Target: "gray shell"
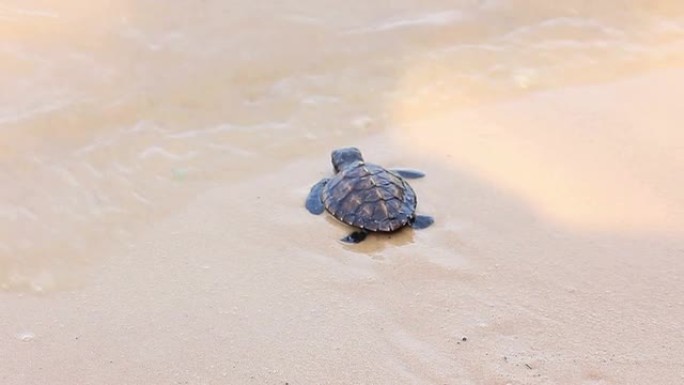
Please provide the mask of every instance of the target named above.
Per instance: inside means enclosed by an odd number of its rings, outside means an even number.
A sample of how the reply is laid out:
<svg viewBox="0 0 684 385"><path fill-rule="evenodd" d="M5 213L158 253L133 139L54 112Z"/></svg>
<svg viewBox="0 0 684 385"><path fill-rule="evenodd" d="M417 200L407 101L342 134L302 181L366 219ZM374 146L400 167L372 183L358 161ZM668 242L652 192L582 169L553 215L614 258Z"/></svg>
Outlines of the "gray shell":
<svg viewBox="0 0 684 385"><path fill-rule="evenodd" d="M344 169L331 178L323 189L322 198L325 207L333 216L349 225L371 231L392 232L406 225L414 218L417 201L414 191L403 178L377 165L361 163L355 166Z"/></svg>

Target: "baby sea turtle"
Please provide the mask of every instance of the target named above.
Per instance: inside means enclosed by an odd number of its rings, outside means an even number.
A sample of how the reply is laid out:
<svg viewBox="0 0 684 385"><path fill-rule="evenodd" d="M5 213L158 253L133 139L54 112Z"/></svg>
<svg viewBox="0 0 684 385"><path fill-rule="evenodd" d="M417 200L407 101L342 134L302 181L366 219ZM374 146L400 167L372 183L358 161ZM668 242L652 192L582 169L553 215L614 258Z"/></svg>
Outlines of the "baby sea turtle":
<svg viewBox="0 0 684 385"><path fill-rule="evenodd" d="M356 148L351 147L334 150L331 155L335 175L331 178L325 178L312 187L305 204L309 212L317 215L326 210L339 220L358 229L341 240L348 243L358 243L364 240L369 232L393 232L407 225L415 229L421 229L429 226L435 221L431 217L416 214L417 197L414 191L403 178L412 179L423 177L423 173L411 170L397 169L388 170L380 166L364 162L361 152Z"/></svg>

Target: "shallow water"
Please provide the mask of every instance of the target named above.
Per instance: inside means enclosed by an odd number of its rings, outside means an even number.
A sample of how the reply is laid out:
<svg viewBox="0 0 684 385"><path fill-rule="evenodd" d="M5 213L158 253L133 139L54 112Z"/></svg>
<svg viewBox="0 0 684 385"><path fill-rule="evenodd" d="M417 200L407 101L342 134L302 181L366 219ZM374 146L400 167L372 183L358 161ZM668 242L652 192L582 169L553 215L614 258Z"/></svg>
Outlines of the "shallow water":
<svg viewBox="0 0 684 385"><path fill-rule="evenodd" d="M563 1L401 1L388 4L305 2L102 1L6 1L0 7L0 176L0 303L2 339L0 378L8 384L40 383L44 375L70 384L117 380L124 371L132 384L169 379L191 383L361 383L584 384L675 383L684 376L681 318L684 314L680 276L684 246L683 120L678 103L684 96L684 5L676 1ZM330 172L329 150L351 144L360 146L371 162L424 169L429 177L414 183L422 211L438 218L430 230L373 238L353 248L336 242L347 230L327 217L310 217L301 206L310 185ZM98 352L101 359L82 364L85 351ZM46 357L40 370L28 364L35 356ZM64 362L81 368L65 374Z"/></svg>

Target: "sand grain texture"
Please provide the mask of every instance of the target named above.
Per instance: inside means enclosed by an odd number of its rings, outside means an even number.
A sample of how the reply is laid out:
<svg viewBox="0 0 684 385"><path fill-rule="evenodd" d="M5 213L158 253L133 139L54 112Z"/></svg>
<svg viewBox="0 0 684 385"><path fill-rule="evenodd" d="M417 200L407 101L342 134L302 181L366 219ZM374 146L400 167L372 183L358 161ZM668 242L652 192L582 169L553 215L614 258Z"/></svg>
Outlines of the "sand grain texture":
<svg viewBox="0 0 684 385"><path fill-rule="evenodd" d="M675 2L634 2L627 11L573 1L563 3L503 1L475 5L401 1L389 7L352 1L345 10L306 2L281 2L276 5L173 2L169 4L78 2L11 3L1 9L7 40L2 79L15 98L3 97L0 129L0 383L10 385L66 384L335 384L584 385L677 384L684 381L684 157L681 102L684 88L682 6ZM418 211L437 218L430 229L370 237L358 246L338 242L350 230L327 215L311 216L302 205L311 185L330 173L329 151L347 144L361 147L368 161L391 167L411 167L427 172L426 178L410 182L418 195Z"/></svg>

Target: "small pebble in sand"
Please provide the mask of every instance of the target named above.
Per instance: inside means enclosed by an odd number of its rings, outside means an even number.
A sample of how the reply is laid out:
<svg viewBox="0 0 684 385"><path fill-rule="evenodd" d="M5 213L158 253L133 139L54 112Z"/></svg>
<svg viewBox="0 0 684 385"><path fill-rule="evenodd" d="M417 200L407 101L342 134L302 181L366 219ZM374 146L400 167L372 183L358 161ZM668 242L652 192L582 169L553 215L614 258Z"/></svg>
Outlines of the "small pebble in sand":
<svg viewBox="0 0 684 385"><path fill-rule="evenodd" d="M35 337L35 334L29 331L22 331L24 332L17 333L16 337L20 340L26 342L32 341Z"/></svg>

